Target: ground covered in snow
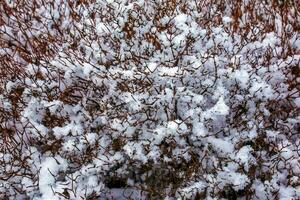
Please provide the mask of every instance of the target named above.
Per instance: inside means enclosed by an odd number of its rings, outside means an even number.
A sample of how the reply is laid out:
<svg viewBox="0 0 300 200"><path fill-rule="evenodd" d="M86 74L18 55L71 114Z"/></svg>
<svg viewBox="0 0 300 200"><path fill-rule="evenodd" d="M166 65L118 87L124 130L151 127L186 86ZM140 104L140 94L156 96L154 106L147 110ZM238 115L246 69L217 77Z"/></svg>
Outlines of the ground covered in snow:
<svg viewBox="0 0 300 200"><path fill-rule="evenodd" d="M263 199L297 200L300 196L300 86L300 2L296 0L206 0L200 1L178 0L7 0L0 2L0 187L0 199L30 199L39 200L80 199Z"/></svg>

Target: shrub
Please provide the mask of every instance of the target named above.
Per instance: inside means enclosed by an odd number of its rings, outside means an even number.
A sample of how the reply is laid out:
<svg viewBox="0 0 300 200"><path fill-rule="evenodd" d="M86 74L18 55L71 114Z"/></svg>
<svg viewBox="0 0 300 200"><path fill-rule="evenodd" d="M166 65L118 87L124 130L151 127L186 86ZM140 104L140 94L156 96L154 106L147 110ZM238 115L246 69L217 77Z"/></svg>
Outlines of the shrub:
<svg viewBox="0 0 300 200"><path fill-rule="evenodd" d="M30 1L0 1L1 16L0 27L1 62L0 77L0 145L0 195L2 199L90 199L109 198L114 188L128 188L145 192L147 199L295 199L300 196L299 117L300 9L298 1L219 0L197 1L176 0L166 1L83 0L51 1L38 0Z"/></svg>

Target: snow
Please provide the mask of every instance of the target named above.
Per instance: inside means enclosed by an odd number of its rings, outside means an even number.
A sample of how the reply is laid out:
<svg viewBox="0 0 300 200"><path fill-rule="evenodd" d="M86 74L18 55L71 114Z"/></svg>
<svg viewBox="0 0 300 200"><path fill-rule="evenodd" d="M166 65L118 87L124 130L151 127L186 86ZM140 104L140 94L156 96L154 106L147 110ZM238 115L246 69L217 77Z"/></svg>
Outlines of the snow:
<svg viewBox="0 0 300 200"><path fill-rule="evenodd" d="M111 189L111 192L109 196L113 199L122 200L126 200L130 198L135 199L143 200L147 199L146 197L146 193L138 190L129 188L127 189L126 189L115 188Z"/></svg>
<svg viewBox="0 0 300 200"><path fill-rule="evenodd" d="M255 159L252 155L253 149L249 146L245 146L243 147L237 152L236 156L236 160L237 160L244 165L244 166L246 170L249 170L250 165L251 165L255 163Z"/></svg>
<svg viewBox="0 0 300 200"><path fill-rule="evenodd" d="M59 157L53 158L49 157L44 160L41 164L40 174L39 179L39 187L41 194L42 192L42 198L40 199L51 199L55 200L56 199L60 199L53 193L52 189L55 188L55 177L60 170L66 170L68 165L66 161L63 158Z"/></svg>
<svg viewBox="0 0 300 200"><path fill-rule="evenodd" d="M226 24L230 24L228 23L232 22L232 18L228 17L229 16L224 16L222 19L223 23Z"/></svg>
<svg viewBox="0 0 300 200"><path fill-rule="evenodd" d="M246 175L234 172L222 172L218 174L218 178L221 182L221 180L226 180L223 182L227 182L231 184L229 185L233 185L233 188L236 190L241 190L246 186L249 181Z"/></svg>
<svg viewBox="0 0 300 200"><path fill-rule="evenodd" d="M223 139L211 137L208 137L207 140L216 150L224 153L231 153L234 149L234 145L229 141L227 141Z"/></svg>
<svg viewBox="0 0 300 200"><path fill-rule="evenodd" d="M203 123L196 121L193 123L193 134L197 136L204 137L208 134L207 130L205 128Z"/></svg>
<svg viewBox="0 0 300 200"><path fill-rule="evenodd" d="M233 73L232 74L233 76L238 82L242 88L246 88L247 86L248 81L249 83L249 75L247 71L245 70L237 70Z"/></svg>

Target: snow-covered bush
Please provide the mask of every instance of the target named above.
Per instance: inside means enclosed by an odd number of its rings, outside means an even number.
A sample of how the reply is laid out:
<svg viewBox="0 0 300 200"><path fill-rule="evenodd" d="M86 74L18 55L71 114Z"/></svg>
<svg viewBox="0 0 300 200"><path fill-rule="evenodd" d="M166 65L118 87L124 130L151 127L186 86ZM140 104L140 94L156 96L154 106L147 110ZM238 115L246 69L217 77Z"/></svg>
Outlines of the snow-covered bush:
<svg viewBox="0 0 300 200"><path fill-rule="evenodd" d="M0 2L1 17L0 22L0 64L0 199L110 199L116 188L126 188L145 192L148 199L296 199L300 197L300 118L299 114L300 100L299 94L300 70L300 6L298 1L261 0L216 0L200 1L178 0L41 0L29 1L8 0Z"/></svg>

